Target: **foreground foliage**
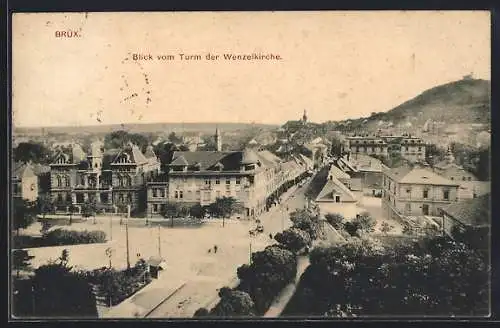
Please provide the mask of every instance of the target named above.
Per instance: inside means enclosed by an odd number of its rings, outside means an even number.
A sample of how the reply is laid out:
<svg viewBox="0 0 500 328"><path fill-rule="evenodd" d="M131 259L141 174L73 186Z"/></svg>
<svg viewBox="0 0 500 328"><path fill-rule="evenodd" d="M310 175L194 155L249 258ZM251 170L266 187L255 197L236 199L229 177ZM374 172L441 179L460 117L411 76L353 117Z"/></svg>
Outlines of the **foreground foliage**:
<svg viewBox="0 0 500 328"><path fill-rule="evenodd" d="M392 247L380 247L368 241L359 240L351 243L327 248L316 248L310 254L310 265L306 270L302 277L296 293L282 315L312 315L340 317L370 315L441 315L445 316L476 315L484 315L488 313L489 292L489 268L476 253L463 244L441 236L430 239L425 239L420 242Z"/></svg>

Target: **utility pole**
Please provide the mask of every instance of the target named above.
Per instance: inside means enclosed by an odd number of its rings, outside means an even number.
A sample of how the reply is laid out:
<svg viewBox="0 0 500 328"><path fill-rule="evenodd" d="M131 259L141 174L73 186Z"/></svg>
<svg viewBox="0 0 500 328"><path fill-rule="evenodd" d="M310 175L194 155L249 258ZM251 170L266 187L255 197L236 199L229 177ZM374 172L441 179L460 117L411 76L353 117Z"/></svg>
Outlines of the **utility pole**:
<svg viewBox="0 0 500 328"><path fill-rule="evenodd" d="M158 225L158 250L159 258L161 258L161 228L159 223Z"/></svg>
<svg viewBox="0 0 500 328"><path fill-rule="evenodd" d="M128 205L128 211L126 220L125 224L126 232L126 247L127 265L127 269L130 269L130 263L129 246L129 239L128 226L128 222L130 210L130 205Z"/></svg>

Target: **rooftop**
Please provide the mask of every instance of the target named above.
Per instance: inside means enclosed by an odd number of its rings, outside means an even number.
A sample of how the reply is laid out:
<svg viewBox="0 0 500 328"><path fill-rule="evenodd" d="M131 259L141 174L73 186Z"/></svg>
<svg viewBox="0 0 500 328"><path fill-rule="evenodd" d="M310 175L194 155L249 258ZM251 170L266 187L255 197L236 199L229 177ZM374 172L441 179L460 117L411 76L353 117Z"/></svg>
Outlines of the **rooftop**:
<svg viewBox="0 0 500 328"><path fill-rule="evenodd" d="M404 166L396 168L387 169L383 172L390 178L399 183L413 184L434 185L459 186L459 184L445 178L435 173L428 169L418 167L414 168Z"/></svg>
<svg viewBox="0 0 500 328"><path fill-rule="evenodd" d="M463 201L453 204L449 205L441 210L453 218L465 225L474 226L489 226L491 223L490 193L483 195L476 198Z"/></svg>

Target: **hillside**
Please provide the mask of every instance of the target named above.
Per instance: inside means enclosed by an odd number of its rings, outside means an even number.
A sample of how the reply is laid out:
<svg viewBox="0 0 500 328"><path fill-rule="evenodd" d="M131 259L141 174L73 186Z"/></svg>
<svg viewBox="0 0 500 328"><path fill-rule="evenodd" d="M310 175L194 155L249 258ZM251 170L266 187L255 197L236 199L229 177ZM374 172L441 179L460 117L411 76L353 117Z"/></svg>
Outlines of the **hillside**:
<svg viewBox="0 0 500 328"><path fill-rule="evenodd" d="M442 121L448 124L479 123L486 124L490 123L490 98L491 90L490 81L478 79L463 78L465 79L438 86L425 91L414 98L386 112L373 114L367 118L356 120L356 123L360 123L366 120L364 127L370 130L377 129L381 121L391 122L395 125L402 123L410 122L413 127L419 126L423 126L428 119L436 121Z"/></svg>

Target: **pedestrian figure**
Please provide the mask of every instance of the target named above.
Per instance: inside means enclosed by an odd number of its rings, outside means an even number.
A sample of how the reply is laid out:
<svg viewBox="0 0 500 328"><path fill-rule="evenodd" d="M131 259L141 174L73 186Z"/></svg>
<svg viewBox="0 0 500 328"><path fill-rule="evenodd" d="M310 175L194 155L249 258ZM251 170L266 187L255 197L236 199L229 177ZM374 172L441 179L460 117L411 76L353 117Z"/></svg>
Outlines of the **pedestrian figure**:
<svg viewBox="0 0 500 328"><path fill-rule="evenodd" d="M218 248L217 245L214 245L214 253L217 253Z"/></svg>
<svg viewBox="0 0 500 328"><path fill-rule="evenodd" d="M273 236L271 232L269 235L270 239L273 239Z"/></svg>

